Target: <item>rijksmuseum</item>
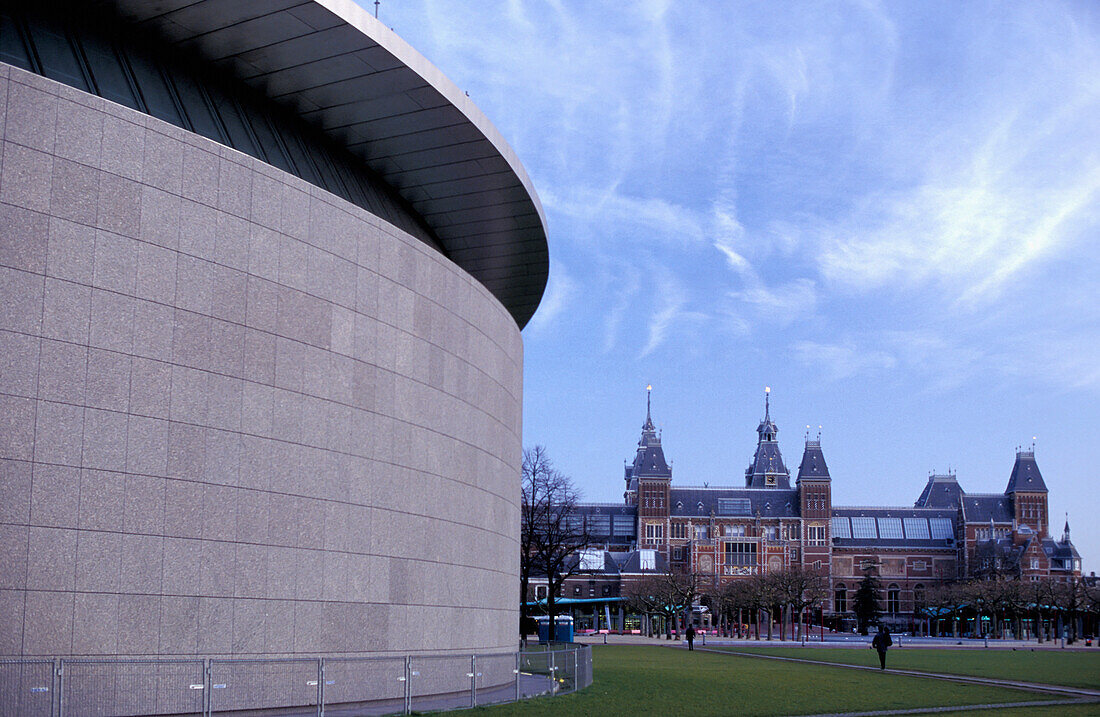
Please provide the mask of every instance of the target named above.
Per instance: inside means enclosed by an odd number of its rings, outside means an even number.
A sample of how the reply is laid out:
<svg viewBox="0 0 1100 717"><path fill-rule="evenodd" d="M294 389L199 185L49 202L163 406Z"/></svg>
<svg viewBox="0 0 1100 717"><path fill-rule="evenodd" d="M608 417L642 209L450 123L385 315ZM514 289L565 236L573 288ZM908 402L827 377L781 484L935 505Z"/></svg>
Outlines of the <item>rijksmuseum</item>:
<svg viewBox="0 0 1100 717"><path fill-rule="evenodd" d="M930 587L994 572L1026 580L1079 578L1080 558L1070 539L1068 522L1060 538L1051 535L1047 488L1032 450L1017 450L1003 493L967 493L952 473L931 475L912 506L845 507L832 504L831 477L820 440L807 437L794 479L782 456L767 394L756 449L741 486L676 486L648 405L634 460L625 466L624 503L584 503L577 507L576 526L582 521L593 546L580 556L581 567L562 588L563 607L574 604L582 618L604 612L612 624L609 605L628 583L649 573L681 569L701 574L703 585L713 585L797 566L821 571L829 580L830 596L824 610L837 616L852 612L855 591L867 570L879 576L885 616L905 623ZM534 585L534 597L545 597L546 585Z"/></svg>

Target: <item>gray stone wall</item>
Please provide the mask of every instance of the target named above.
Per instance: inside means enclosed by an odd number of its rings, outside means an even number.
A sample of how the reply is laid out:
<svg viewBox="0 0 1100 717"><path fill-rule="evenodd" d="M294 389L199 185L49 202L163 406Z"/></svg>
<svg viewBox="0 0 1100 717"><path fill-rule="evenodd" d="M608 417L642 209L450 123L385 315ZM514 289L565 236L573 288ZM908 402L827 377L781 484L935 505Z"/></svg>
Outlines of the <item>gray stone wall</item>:
<svg viewBox="0 0 1100 717"><path fill-rule="evenodd" d="M515 322L487 290L440 254L365 211L273 167L147 116L6 65L0 65L0 556L0 656L124 655L129 656L351 654L370 652L511 651L516 645L522 344Z"/></svg>

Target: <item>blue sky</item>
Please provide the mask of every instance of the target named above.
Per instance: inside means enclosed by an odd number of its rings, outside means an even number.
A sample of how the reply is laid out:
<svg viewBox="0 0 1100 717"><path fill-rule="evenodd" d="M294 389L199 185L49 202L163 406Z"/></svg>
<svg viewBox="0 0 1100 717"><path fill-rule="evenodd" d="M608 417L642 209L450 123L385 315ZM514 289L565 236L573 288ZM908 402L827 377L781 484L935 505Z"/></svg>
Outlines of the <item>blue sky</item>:
<svg viewBox="0 0 1100 717"><path fill-rule="evenodd" d="M1019 445L1035 441L1057 534L1067 512L1086 571L1100 568L1100 170L1100 5L1094 2L920 3L564 2L383 0L379 16L465 90L515 148L540 194L549 223L552 276L540 310L526 330L524 444L543 443L590 500L621 501L623 460L632 457L645 411L645 385L653 384L653 409L677 485L740 484L753 452L766 384L788 466L798 466L807 424L821 433L836 505L912 505L931 471L955 470L968 493L1003 492Z"/></svg>

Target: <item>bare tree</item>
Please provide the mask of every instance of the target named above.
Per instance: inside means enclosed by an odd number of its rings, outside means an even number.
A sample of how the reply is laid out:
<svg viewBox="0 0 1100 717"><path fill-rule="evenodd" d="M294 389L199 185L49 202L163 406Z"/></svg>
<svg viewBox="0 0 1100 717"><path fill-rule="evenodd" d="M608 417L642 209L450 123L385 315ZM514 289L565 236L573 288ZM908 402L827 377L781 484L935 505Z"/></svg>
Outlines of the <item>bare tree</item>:
<svg viewBox="0 0 1100 717"><path fill-rule="evenodd" d="M624 595L632 608L647 615L657 615L664 618L666 639L671 639L672 626L686 610L690 609L699 592L699 576L695 573L670 568L663 572L653 574L634 582L625 588Z"/></svg>
<svg viewBox="0 0 1100 717"><path fill-rule="evenodd" d="M1023 601L1032 614L1035 627L1035 635L1037 642L1041 644L1047 637L1045 622L1050 610L1049 598L1050 594L1049 578L1043 578L1039 580L1030 580L1022 584L1021 588Z"/></svg>
<svg viewBox="0 0 1100 717"><path fill-rule="evenodd" d="M762 607L761 596L757 579L742 579L731 581L724 586L723 593L727 604L732 614L736 610L737 637L745 637L742 633L742 625L746 626L746 632L751 634L753 623L757 626L756 637L759 641L759 627L758 612ZM746 617L750 622L744 622Z"/></svg>
<svg viewBox="0 0 1100 717"><path fill-rule="evenodd" d="M793 634L791 639L802 639L804 631L803 614L805 610L821 604L827 597L826 583L820 572L799 566L793 566L770 575L782 600L789 608L792 618L797 619L798 631L797 638Z"/></svg>
<svg viewBox="0 0 1100 717"><path fill-rule="evenodd" d="M545 574L548 586L546 608L549 619L549 640L555 640L556 598L567 578L579 569L581 563L577 554L589 546L589 538L576 511L579 495L570 478L554 468L547 451L542 445L524 451L522 467L521 548L521 604L524 608L520 618L525 620L527 593L531 575L536 572Z"/></svg>
<svg viewBox="0 0 1100 717"><path fill-rule="evenodd" d="M1066 635L1068 644L1074 643L1080 637L1080 612L1084 602L1084 597L1081 587L1082 580L1071 574L1067 579L1056 582L1052 581L1052 590L1053 604L1059 608L1059 635Z"/></svg>

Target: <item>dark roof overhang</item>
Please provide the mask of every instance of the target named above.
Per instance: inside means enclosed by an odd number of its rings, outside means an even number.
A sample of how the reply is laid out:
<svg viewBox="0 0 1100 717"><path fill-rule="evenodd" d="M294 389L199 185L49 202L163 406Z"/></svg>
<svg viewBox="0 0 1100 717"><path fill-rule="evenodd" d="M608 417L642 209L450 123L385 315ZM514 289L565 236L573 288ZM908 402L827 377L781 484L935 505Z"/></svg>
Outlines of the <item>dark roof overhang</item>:
<svg viewBox="0 0 1100 717"><path fill-rule="evenodd" d="M195 56L295 113L360 158L418 212L439 241L448 257L482 283L507 309L522 329L536 310L546 286L549 264L544 211L528 175L508 143L468 96L416 50L351 0L100 0L157 42Z"/></svg>

